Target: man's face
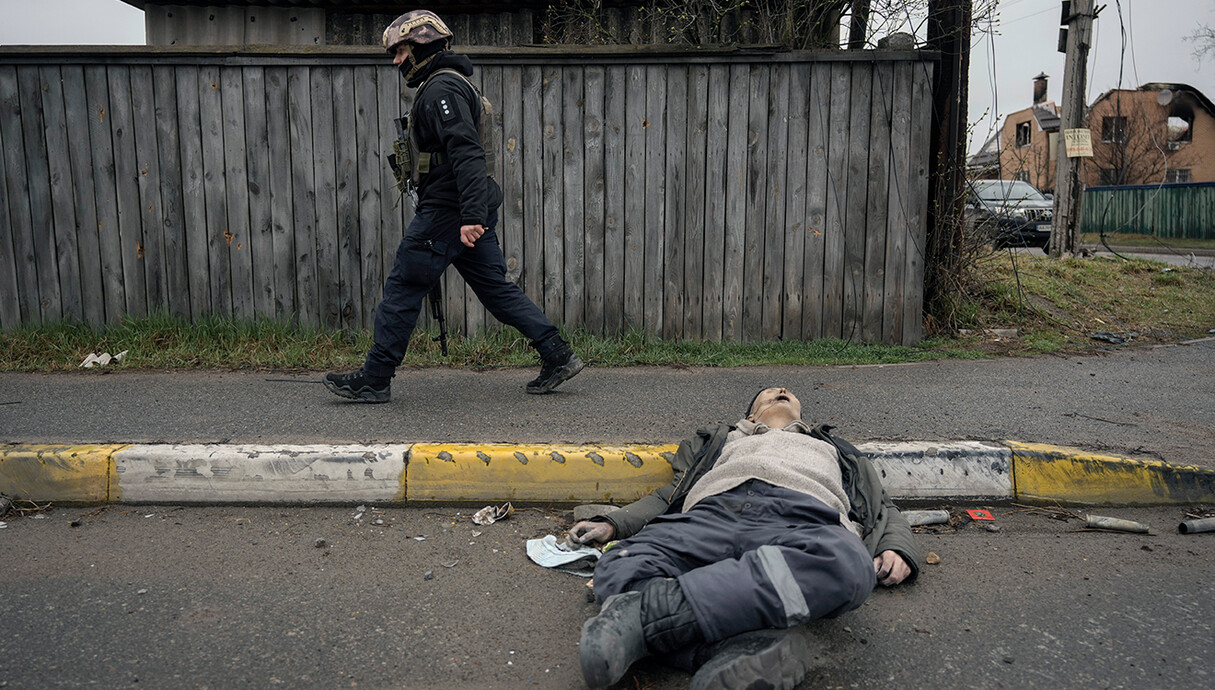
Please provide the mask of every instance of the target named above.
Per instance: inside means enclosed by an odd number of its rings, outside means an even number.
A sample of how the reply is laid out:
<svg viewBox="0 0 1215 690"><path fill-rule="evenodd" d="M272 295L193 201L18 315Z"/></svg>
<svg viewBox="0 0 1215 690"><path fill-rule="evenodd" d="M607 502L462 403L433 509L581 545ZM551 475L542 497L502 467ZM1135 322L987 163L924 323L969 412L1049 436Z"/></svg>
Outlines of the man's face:
<svg viewBox="0 0 1215 690"><path fill-rule="evenodd" d="M399 66L411 58L411 48L408 42L403 41L397 45L393 61L394 65Z"/></svg>
<svg viewBox="0 0 1215 690"><path fill-rule="evenodd" d="M750 411L749 418L754 421L761 421L770 412L778 410L787 411L795 419L801 419L801 408L800 401L787 388L769 388L762 391L755 400Z"/></svg>

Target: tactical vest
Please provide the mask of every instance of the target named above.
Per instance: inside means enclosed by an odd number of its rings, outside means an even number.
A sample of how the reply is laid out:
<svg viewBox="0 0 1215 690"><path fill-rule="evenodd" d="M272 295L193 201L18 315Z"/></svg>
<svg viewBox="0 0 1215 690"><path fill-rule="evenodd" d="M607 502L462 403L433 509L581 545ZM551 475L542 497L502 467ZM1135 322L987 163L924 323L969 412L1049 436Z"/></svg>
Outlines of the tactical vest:
<svg viewBox="0 0 1215 690"><path fill-rule="evenodd" d="M446 162L444 152L420 152L414 124L415 119L412 115L398 119L398 138L393 144L393 154L389 154L389 163L401 193L413 193L420 183L422 175L427 174L432 168ZM435 70L418 88L413 102L419 102L422 94L429 84L440 74L452 74L463 80L474 92L480 100L481 113L477 123L477 130L484 152L488 178L497 178L497 131L493 124L493 108L491 103L462 72L449 68Z"/></svg>

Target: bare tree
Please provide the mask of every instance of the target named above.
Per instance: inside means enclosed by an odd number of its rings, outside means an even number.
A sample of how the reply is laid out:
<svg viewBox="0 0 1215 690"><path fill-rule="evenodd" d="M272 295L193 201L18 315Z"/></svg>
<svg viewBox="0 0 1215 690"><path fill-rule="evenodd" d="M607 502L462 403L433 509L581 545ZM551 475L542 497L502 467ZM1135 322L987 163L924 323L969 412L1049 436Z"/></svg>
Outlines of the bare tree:
<svg viewBox="0 0 1215 690"><path fill-rule="evenodd" d="M1190 36L1185 39L1195 44L1195 48L1193 52L1194 57L1201 60L1209 56L1215 59L1215 28L1206 25L1202 25Z"/></svg>

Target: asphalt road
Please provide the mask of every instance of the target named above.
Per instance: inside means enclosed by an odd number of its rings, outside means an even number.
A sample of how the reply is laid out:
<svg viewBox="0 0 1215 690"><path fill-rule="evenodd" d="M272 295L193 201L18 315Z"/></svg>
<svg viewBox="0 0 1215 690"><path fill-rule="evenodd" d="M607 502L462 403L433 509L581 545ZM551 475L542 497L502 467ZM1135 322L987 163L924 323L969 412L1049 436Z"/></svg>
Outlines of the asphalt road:
<svg viewBox="0 0 1215 690"><path fill-rule="evenodd" d="M535 369L477 371L441 368L398 371L391 404L355 405L329 394L319 383L322 373L82 371L50 374L0 373L0 442L43 443L160 442L219 442L271 444L397 442L676 442L701 425L740 419L753 393L764 386L786 385L802 399L804 419L836 425L838 434L851 440L1010 440L1048 443L1215 468L1215 429L1209 414L1215 407L1215 338L1188 345L1148 348L1093 349L1093 355L941 361L891 366L793 366L722 369L658 367L598 368L592 366L549 396L529 396L522 391Z"/></svg>
<svg viewBox="0 0 1215 690"><path fill-rule="evenodd" d="M596 608L586 601L584 579L540 568L525 559L524 539L564 530L569 514L529 509L488 527L471 525L467 509L372 509L356 520L354 508L292 508L113 506L99 509L57 508L39 517L10 517L0 533L0 686L7 689L77 687L163 687L583 688L577 661L578 630ZM969 521L918 538L922 551L940 556L913 585L877 592L857 611L809 627L818 661L804 688L1210 688L1215 677L1215 587L1208 567L1215 562L1215 534L1178 535L1183 509L1102 509L1101 513L1146 522L1152 535L1081 531L1082 522L995 505L997 533ZM643 661L620 687L660 690L687 687L688 675Z"/></svg>

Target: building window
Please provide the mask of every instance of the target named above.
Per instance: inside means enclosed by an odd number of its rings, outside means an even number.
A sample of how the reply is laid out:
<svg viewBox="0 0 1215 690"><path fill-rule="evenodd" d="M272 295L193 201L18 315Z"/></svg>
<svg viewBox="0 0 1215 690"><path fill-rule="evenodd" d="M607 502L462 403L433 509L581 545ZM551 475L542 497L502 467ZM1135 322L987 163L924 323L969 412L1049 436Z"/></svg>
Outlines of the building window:
<svg viewBox="0 0 1215 690"><path fill-rule="evenodd" d="M1031 123L1027 121L1016 125L1016 147L1028 147L1031 143Z"/></svg>
<svg viewBox="0 0 1215 690"><path fill-rule="evenodd" d="M1026 171L1017 171L1014 175L1014 180L1025 182L1029 182L1029 173Z"/></svg>
<svg viewBox="0 0 1215 690"><path fill-rule="evenodd" d="M1113 169L1103 168L1099 170L1099 184L1104 186L1117 185L1119 184L1119 169Z"/></svg>
<svg viewBox="0 0 1215 690"><path fill-rule="evenodd" d="M1191 169L1167 169L1165 177L1165 183L1189 183L1191 180Z"/></svg>
<svg viewBox="0 0 1215 690"><path fill-rule="evenodd" d="M1125 141L1127 124L1126 117L1113 117L1107 116L1102 118L1102 141L1109 143L1122 143Z"/></svg>

